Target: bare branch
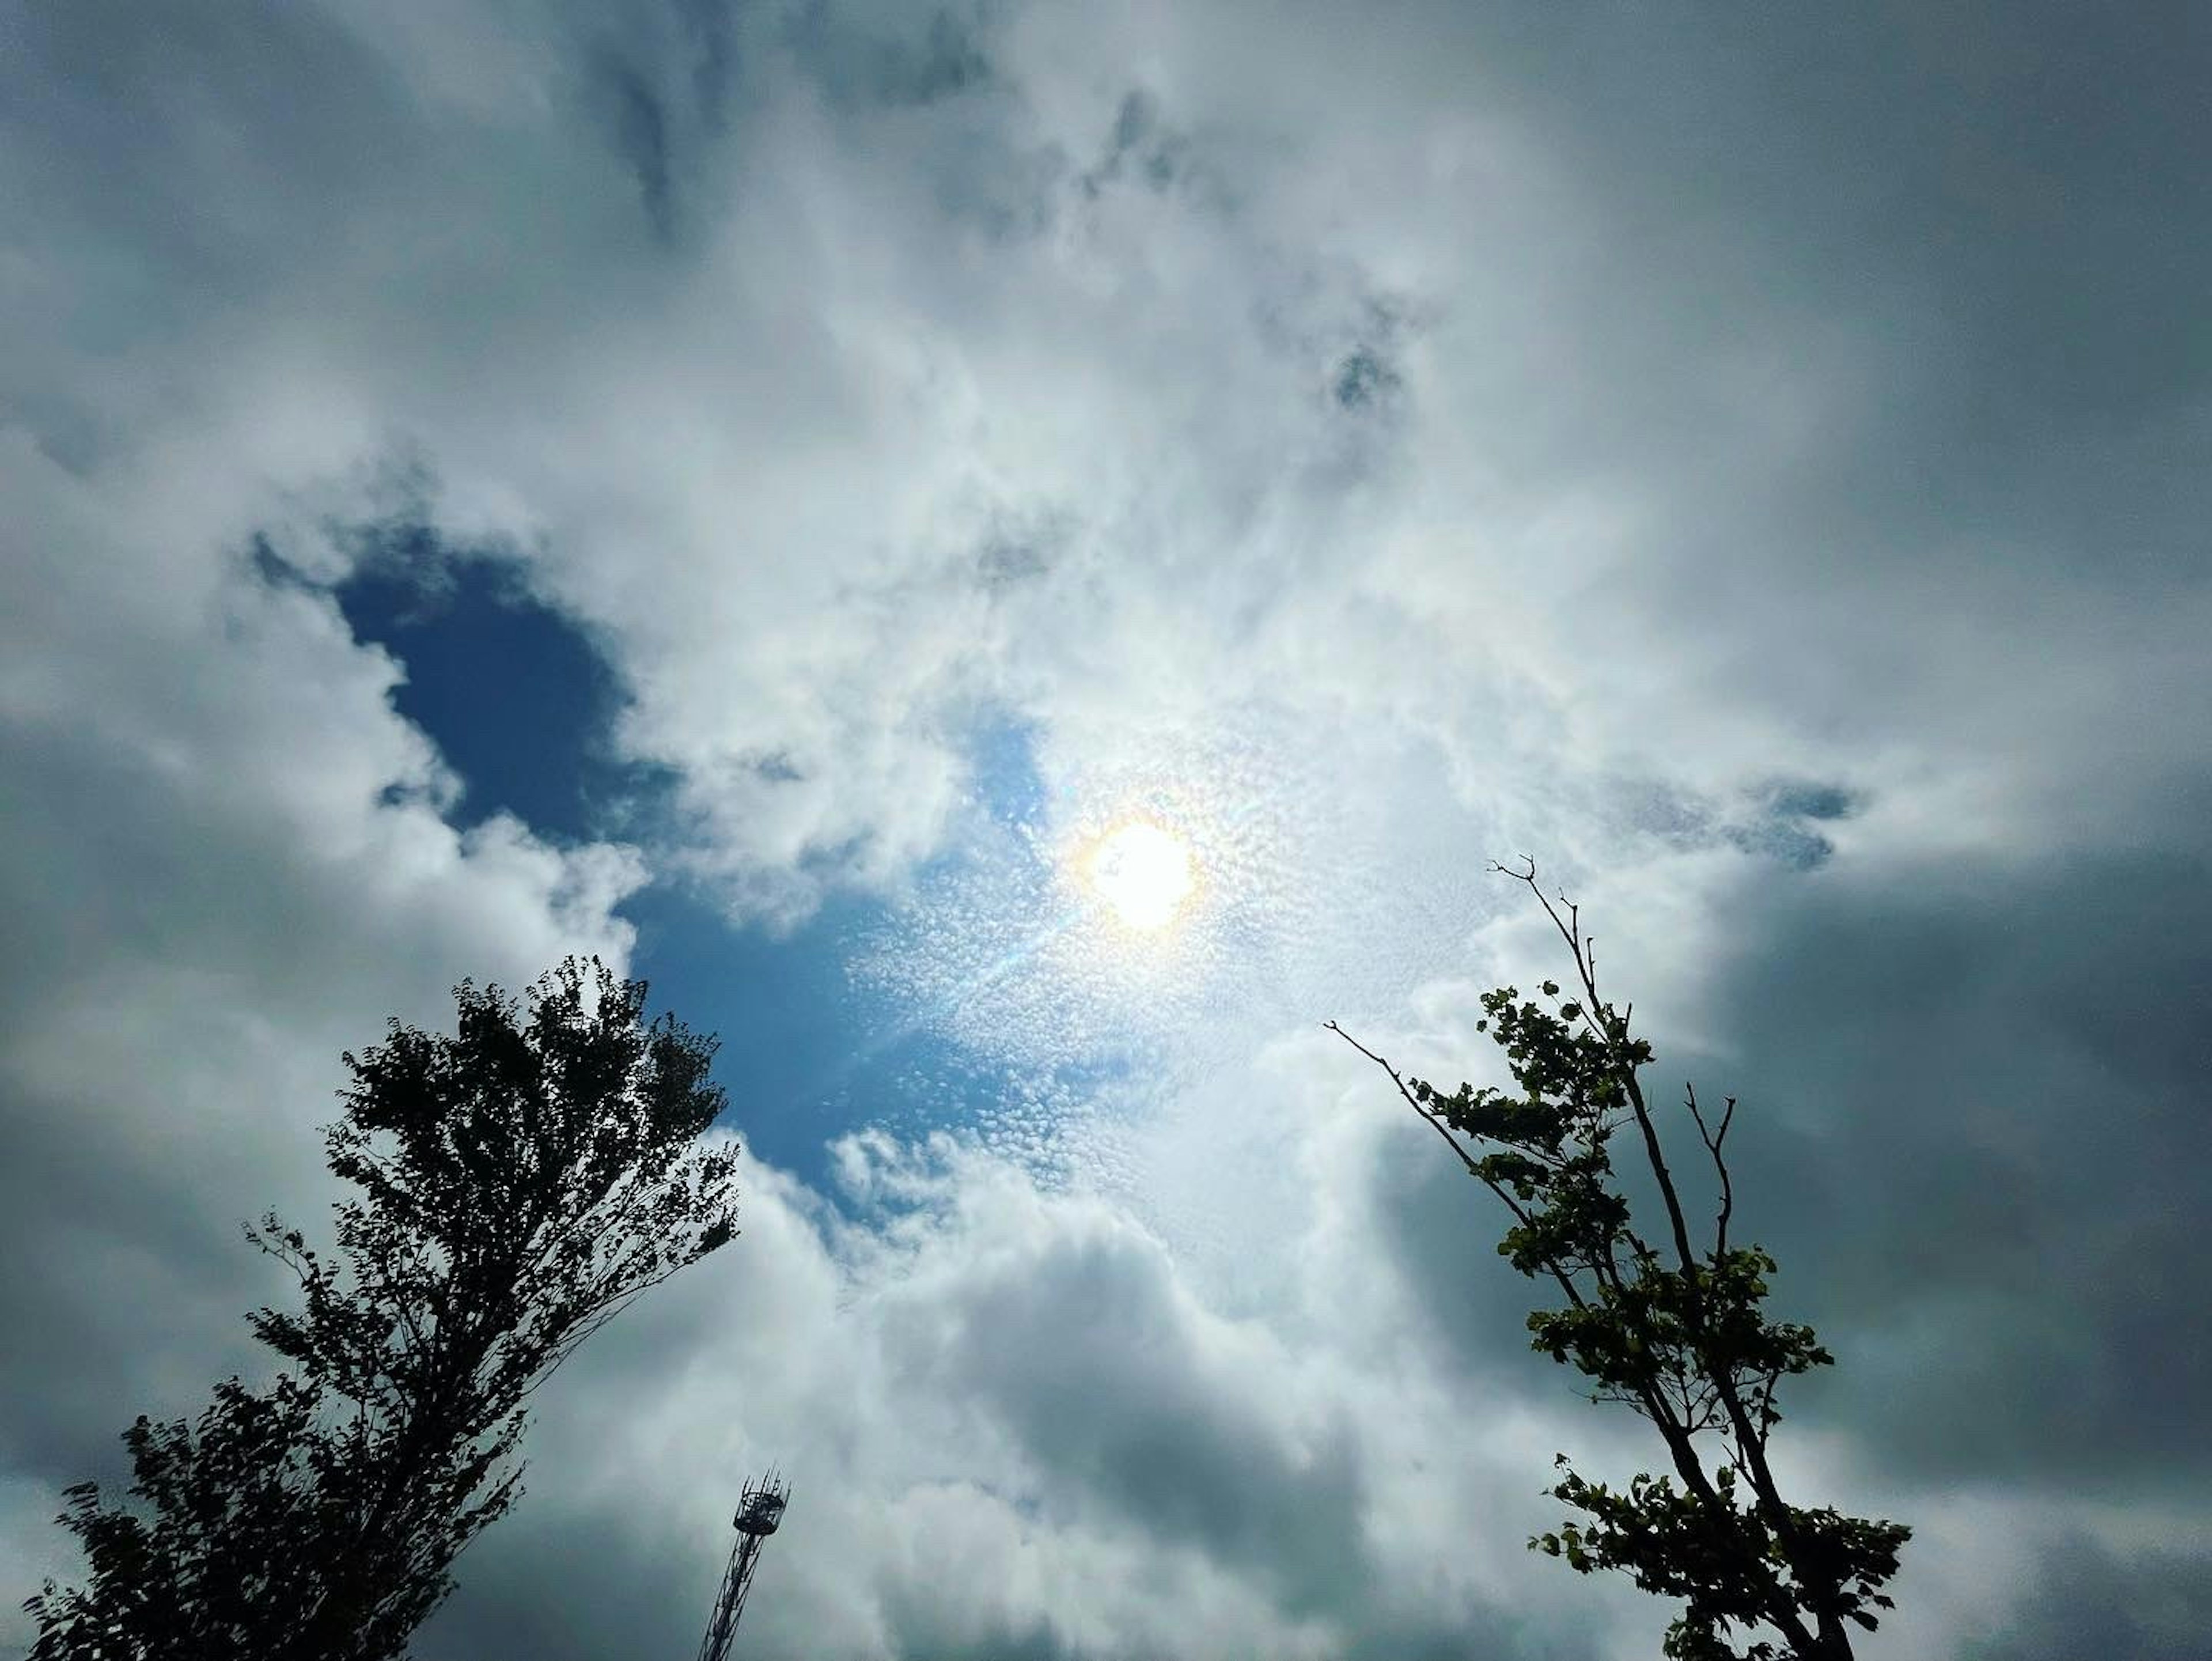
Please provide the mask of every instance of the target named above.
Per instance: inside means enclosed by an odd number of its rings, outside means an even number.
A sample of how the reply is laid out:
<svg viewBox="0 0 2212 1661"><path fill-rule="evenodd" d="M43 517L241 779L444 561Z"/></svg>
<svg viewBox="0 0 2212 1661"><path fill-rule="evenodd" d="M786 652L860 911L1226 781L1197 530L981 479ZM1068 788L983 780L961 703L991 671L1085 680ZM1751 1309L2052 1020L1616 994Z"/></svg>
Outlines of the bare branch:
<svg viewBox="0 0 2212 1661"><path fill-rule="evenodd" d="M1386 1073L1401 1095L1414 1111L1437 1131L1470 1174L1484 1179L1477 1161L1459 1141L1455 1135L1442 1118L1420 1101L1401 1074L1386 1059L1367 1048L1332 1019L1323 1023L1325 1030L1331 1031Z"/></svg>
<svg viewBox="0 0 2212 1661"><path fill-rule="evenodd" d="M1386 1059L1367 1048L1332 1019L1322 1024L1386 1073L1407 1103L1443 1138L1467 1170L1508 1208L1519 1225L1525 1228L1533 1226L1530 1214L1508 1190L1485 1172L1477 1160L1467 1152L1447 1123L1422 1103L1403 1077ZM1575 1308L1587 1306L1582 1290L1573 1283L1571 1274L1553 1260L1547 1262L1547 1271Z"/></svg>
<svg viewBox="0 0 2212 1661"><path fill-rule="evenodd" d="M1731 1173L1723 1154L1723 1147L1736 1104L1736 1098L1729 1097L1717 1132L1709 1129L1694 1093L1694 1085L1686 1085L1686 1104L1717 1174L1721 1193L1715 1233L1715 1256L1717 1260L1726 1254L1728 1232L1734 1206Z"/></svg>

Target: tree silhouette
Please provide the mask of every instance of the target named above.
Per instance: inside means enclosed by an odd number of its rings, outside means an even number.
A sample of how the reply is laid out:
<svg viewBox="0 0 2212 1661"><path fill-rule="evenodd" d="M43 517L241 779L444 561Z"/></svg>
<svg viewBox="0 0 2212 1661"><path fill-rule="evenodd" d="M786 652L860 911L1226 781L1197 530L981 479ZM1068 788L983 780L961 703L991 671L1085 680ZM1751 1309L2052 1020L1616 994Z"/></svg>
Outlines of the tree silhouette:
<svg viewBox="0 0 2212 1661"><path fill-rule="evenodd" d="M1533 1347L1589 1379L1594 1400L1628 1404L1661 1433L1674 1475L1639 1475L1622 1491L1583 1478L1561 1453L1553 1495L1583 1515L1528 1542L1584 1573L1618 1568L1645 1591L1685 1602L1664 1647L1678 1661L1839 1661L1852 1655L1850 1627L1874 1630L1910 1528L1787 1503L1767 1459L1780 1380L1833 1362L1808 1326L1771 1319L1763 1309L1776 1262L1759 1246L1730 1244L1735 1193L1724 1152L1736 1102L1710 1118L1691 1089L1686 1106L1713 1174L1716 1204L1709 1247L1699 1248L1638 1074L1653 1052L1597 990L1594 955L1574 904L1544 894L1531 861L1522 870L1491 866L1530 887L1570 950L1577 988L1543 982L1540 1005L1507 986L1483 995L1485 1030L1502 1049L1519 1094L1463 1085L1449 1094L1400 1072L1332 1022L1327 1024L1387 1073L1402 1096L1513 1218L1498 1249L1526 1276L1549 1280L1565 1301L1528 1316ZM1613 1140L1629 1130L1657 1189L1665 1231L1656 1246L1638 1228L1613 1170Z"/></svg>
<svg viewBox="0 0 2212 1661"><path fill-rule="evenodd" d="M532 1393L584 1342L642 1293L733 1238L735 1145L699 1142L726 1100L708 1077L715 1041L643 1013L647 987L571 958L529 988L524 1003L464 981L453 1037L391 1023L386 1042L346 1061L343 1117L324 1132L330 1168L356 1191L335 1207L337 1252L326 1259L272 1214L246 1236L297 1275L304 1307L252 1314L253 1331L285 1364L267 1389L227 1380L197 1421L137 1422L124 1434L133 1467L129 1505L104 1505L96 1484L73 1487L61 1521L86 1550L90 1573L82 1589L46 1588L26 1604L40 1627L32 1661L376 1661L403 1653L410 1634L447 1595L456 1555L517 1499L520 1469L513 1459Z"/></svg>

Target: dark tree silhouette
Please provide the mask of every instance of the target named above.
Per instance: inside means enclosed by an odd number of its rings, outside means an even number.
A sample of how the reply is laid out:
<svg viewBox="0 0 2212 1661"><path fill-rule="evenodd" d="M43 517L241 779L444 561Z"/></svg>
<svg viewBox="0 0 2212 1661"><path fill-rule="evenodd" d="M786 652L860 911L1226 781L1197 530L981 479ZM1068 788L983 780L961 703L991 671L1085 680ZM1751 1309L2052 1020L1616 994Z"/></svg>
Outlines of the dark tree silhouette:
<svg viewBox="0 0 2212 1661"><path fill-rule="evenodd" d="M1716 1207L1709 1246L1699 1247L1637 1072L1653 1059L1650 1043L1631 1035L1628 1014L1599 998L1592 947L1572 904L1544 894L1531 861L1521 870L1492 867L1528 885L1568 946L1577 987L1542 983L1540 1005L1507 986L1484 995L1482 1029L1501 1047L1519 1094L1464 1085L1450 1094L1407 1075L1328 1023L1387 1073L1402 1096L1512 1215L1498 1249L1523 1275L1551 1281L1565 1302L1529 1315L1534 1348L1585 1375L1595 1400L1628 1404L1661 1433L1674 1475L1637 1476L1623 1492L1584 1479L1559 1455L1563 1476L1550 1492L1583 1516L1528 1542L1583 1573L1619 1568L1651 1593L1685 1600L1664 1650L1680 1661L1839 1661L1851 1655L1850 1627L1873 1630L1910 1528L1787 1503L1766 1456L1780 1379L1833 1361L1809 1327L1771 1319L1763 1309L1775 1262L1760 1247L1730 1244L1735 1195L1724 1150L1736 1102L1710 1117L1690 1091L1686 1106L1712 1173ZM1656 1246L1638 1227L1613 1169L1613 1139L1627 1129L1656 1185L1665 1232Z"/></svg>
<svg viewBox="0 0 2212 1661"><path fill-rule="evenodd" d="M266 1390L228 1380L197 1421L137 1422L125 1435L134 1471L128 1505L104 1505L95 1484L74 1487L62 1522L88 1554L86 1585L33 1597L33 1661L372 1661L402 1654L410 1633L446 1597L456 1555L518 1497L517 1447L532 1394L581 1343L645 1291L733 1238L735 1146L700 1143L726 1099L708 1076L715 1043L666 1016L646 1019L646 986L572 958L538 980L520 1005L496 989L461 984L453 1037L392 1023L385 1043L346 1061L343 1117L325 1131L330 1168L356 1191L335 1207L337 1252L326 1259L272 1215L247 1237L296 1273L305 1307L251 1316L255 1333L285 1364Z"/></svg>

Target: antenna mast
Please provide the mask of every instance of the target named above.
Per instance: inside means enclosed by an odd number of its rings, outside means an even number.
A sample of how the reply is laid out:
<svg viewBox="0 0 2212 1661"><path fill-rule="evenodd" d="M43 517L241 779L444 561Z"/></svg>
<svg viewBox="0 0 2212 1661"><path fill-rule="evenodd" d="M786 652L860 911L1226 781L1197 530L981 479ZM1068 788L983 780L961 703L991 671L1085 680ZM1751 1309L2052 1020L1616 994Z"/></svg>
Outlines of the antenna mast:
<svg viewBox="0 0 2212 1661"><path fill-rule="evenodd" d="M699 1652L699 1661L726 1661L765 1539L778 1530L787 1501L790 1488L773 1469L765 1477L746 1483L732 1522L738 1536L729 1562L710 1622Z"/></svg>

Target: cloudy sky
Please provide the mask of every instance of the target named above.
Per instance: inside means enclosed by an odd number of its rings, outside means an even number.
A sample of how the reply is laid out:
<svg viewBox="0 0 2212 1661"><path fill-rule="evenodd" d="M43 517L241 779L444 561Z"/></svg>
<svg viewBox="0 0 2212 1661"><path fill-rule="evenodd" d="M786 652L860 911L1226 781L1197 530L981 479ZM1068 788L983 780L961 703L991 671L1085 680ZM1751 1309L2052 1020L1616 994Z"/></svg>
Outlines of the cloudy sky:
<svg viewBox="0 0 2212 1661"><path fill-rule="evenodd" d="M1470 1016L1482 987L1559 971L1555 946L1485 861L1528 853L1577 896L1661 1054L1650 1087L1740 1095L1743 1226L1782 1256L1779 1298L1843 1362L1796 1396L1785 1462L1802 1495L1914 1523L1897 1618L1863 1653L2007 1660L2197 1656L2212 1626L2206 1053L2212 990L2212 593L2203 556L2212 512L2212 36L2201 8L1033 3L1021 0L13 0L0 15L0 1655L28 1641L20 1598L72 1561L50 1519L64 1483L118 1470L117 1431L253 1362L240 1313L276 1290L235 1226L271 1203L312 1220L340 1050L443 1014L461 976L518 985L569 950L621 961L694 1025L716 1030L747 1171L744 1238L608 1331L545 1396L522 1508L469 1552L422 1661L690 1653L745 1474L781 1464L797 1490L742 1634L747 1656L826 1658L1644 1658L1668 1611L1525 1554L1553 1451L1631 1471L1652 1451L1522 1347L1527 1290L1491 1252L1498 1221L1322 1020L1334 1016L1427 1077L1493 1076Z"/></svg>

